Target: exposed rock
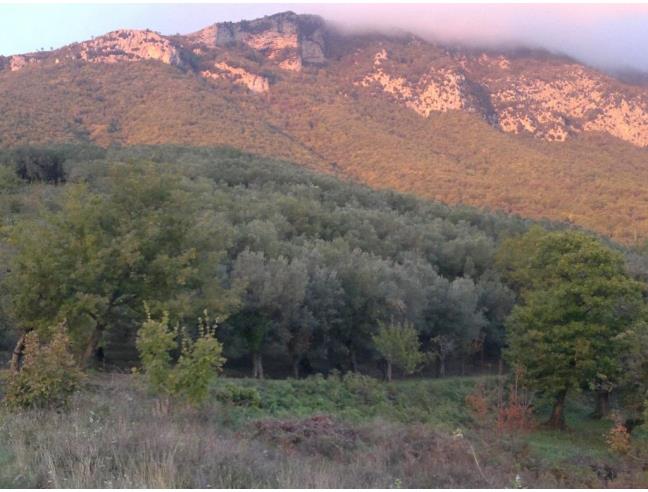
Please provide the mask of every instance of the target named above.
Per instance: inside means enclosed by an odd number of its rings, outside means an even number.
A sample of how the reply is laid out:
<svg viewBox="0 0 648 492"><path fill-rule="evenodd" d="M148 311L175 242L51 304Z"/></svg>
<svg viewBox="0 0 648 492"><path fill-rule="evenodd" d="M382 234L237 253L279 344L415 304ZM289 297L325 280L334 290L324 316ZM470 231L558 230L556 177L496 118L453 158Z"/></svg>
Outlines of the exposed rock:
<svg viewBox="0 0 648 492"><path fill-rule="evenodd" d="M78 61L93 63L117 63L150 60L194 70L204 77L231 81L257 93L269 92L269 78L257 74L266 63L270 73L276 67L286 71L298 72L308 65L325 65L331 55L331 63L353 57L349 66L365 66L368 57L373 56L373 64L363 73L354 72L350 78L356 85L386 96L426 118L435 112L467 111L479 114L489 123L504 132L515 134L528 134L550 141L563 141L581 132L603 132L638 146L648 146L648 86L626 84L566 58L539 51L525 51L498 53L461 49L448 50L415 38L382 38L377 47L372 38L342 39L337 45L338 34L328 31L322 18L286 12L250 21L214 24L191 35L167 37L148 30L118 30L92 40L71 45L52 52L39 52L0 58L0 72L19 71L28 66L51 66ZM242 63L217 61L222 59L238 60ZM221 56L231 50L232 56ZM255 50L259 55L251 55L250 50Z"/></svg>
<svg viewBox="0 0 648 492"><path fill-rule="evenodd" d="M28 54L26 55L17 55L6 57L0 57L0 71L6 69L7 69L13 72L21 70L26 67L32 65L38 65L40 62L40 56L35 54Z"/></svg>
<svg viewBox="0 0 648 492"><path fill-rule="evenodd" d="M299 16L291 12L286 12L254 20L235 23L230 22L215 24L193 34L188 37L191 41L200 43L209 48L214 48L220 46L226 47L234 43L241 43L262 53L266 58L277 62L281 68L293 71L299 71L304 64L321 64L326 62L324 50L325 43L323 31L323 22L320 18L313 16Z"/></svg>
<svg viewBox="0 0 648 492"><path fill-rule="evenodd" d="M182 62L178 49L166 38L154 32L146 30L117 30L92 40L80 44L79 58L92 63L109 63L128 62L146 60L156 60L167 64L179 66Z"/></svg>
<svg viewBox="0 0 648 492"><path fill-rule="evenodd" d="M499 115L499 123L502 130L515 133L525 131L544 139L558 141L564 141L569 135L585 131L596 131L605 132L639 146L648 146L648 100L645 93L627 97L613 88L611 82L605 77L576 65L565 66L557 78L546 79L539 77L533 78L523 75L506 80L506 88L492 92L491 97L493 106ZM497 82L486 80L487 85Z"/></svg>
<svg viewBox="0 0 648 492"><path fill-rule="evenodd" d="M423 116L427 117L432 112L446 112L450 110L464 110L475 111L478 105L471 94L465 89L466 80L463 74L445 69L436 70L432 69L415 82L411 82L402 76L392 76L386 70L384 65L388 58L387 50L383 49L374 55L374 70L363 78L359 85L369 87L375 84L395 99L402 102L407 106Z"/></svg>
<svg viewBox="0 0 648 492"><path fill-rule="evenodd" d="M17 71L23 68L31 62L30 58L20 55L15 56L11 56L9 59L9 69L12 71Z"/></svg>
<svg viewBox="0 0 648 492"><path fill-rule="evenodd" d="M254 74L242 68L232 66L225 62L220 62L215 64L216 71L207 70L201 72L201 76L208 78L229 80L234 83L241 85L245 85L249 90L258 93L267 93L269 89L269 83L268 79L262 76Z"/></svg>
<svg viewBox="0 0 648 492"><path fill-rule="evenodd" d="M478 112L489 122L503 131L516 134L525 133L550 141L565 141L569 136L585 131L604 132L638 146L648 146L648 91L626 87L620 89L617 82L599 73L574 63L545 62L532 69L528 67L516 67L515 61L502 55L492 56L484 53L472 56L462 53L455 56L454 63L445 61L443 65L436 67L432 64L424 75L415 80L409 79L406 68L399 74L399 64L391 61L383 48L374 55L373 69L355 84L365 87L378 87L385 93L426 118L432 113L459 110Z"/></svg>

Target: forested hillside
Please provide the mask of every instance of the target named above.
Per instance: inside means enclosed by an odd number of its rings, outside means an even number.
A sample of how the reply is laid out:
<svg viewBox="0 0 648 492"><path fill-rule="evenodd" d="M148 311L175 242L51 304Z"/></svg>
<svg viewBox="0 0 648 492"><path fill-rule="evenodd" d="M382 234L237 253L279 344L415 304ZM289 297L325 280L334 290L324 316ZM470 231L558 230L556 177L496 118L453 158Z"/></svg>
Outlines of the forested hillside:
<svg viewBox="0 0 648 492"><path fill-rule="evenodd" d="M120 150L62 148L57 151L25 151L5 157L26 181L20 179L9 165L2 167L2 186L5 313L14 313L13 334L27 326L45 326L64 316L78 333L78 344L98 342L91 336L95 317L106 317L111 323L103 327L98 346L105 348L106 362L128 361L129 347L111 341L131 339L130 356L135 359L133 337L146 300L158 311L170 308L175 319L191 318L206 308L229 317L222 328L229 356L269 356L283 361L297 373L301 367L350 368L359 363L374 364L370 338L380 320L410 320L430 346L439 334L457 341L451 358L497 357L502 339L502 324L515 298L494 270L494 252L502 238L527 230L528 220L423 201L390 192L380 192L302 170L296 166L227 150L146 147Z"/></svg>
<svg viewBox="0 0 648 492"><path fill-rule="evenodd" d="M483 367L484 361L497 361L503 342L503 324L515 301L515 293L501 280L495 264L495 253L503 239L526 231L531 222L516 217L429 202L391 192L382 192L305 171L297 166L228 150L169 147L141 147L107 151L94 147L61 147L57 149L27 149L5 153L0 197L3 214L3 340L7 344L24 329L45 328L65 317L76 335L77 350L91 359L98 354L107 364L135 362L134 336L143 315L144 301L158 314L167 309L178 322L196 317L205 309L226 319L220 328L229 359L252 360L256 375L266 359L279 373L366 367L373 372L379 359L371 341L380 321L412 322L427 351L443 351L435 366L443 372L447 359L458 366ZM636 276L645 275L645 258L626 250L628 264Z"/></svg>
<svg viewBox="0 0 648 492"><path fill-rule="evenodd" d="M448 203L487 207L532 218L572 222L627 244L639 244L648 232L646 181L646 96L644 87L624 83L566 58L529 50L499 53L447 48L410 36L392 37L382 35L342 36L326 26L323 20L286 13L246 23L213 26L190 36L162 36L152 32L124 30L57 50L0 59L0 145L4 147L35 143L162 144L229 146L257 154L283 159L344 178L352 178L376 188L389 188Z"/></svg>
<svg viewBox="0 0 648 492"><path fill-rule="evenodd" d="M645 485L646 360L647 256L567 224L543 223L462 206L450 206L317 174L297 165L228 149L160 146L103 149L92 145L9 149L0 153L0 349L11 369L0 371L0 483L45 486L132 484L255 486L262 484L354 486L402 484L406 486L539 484L556 486ZM548 431L537 423L547 417ZM172 458L160 459L173 446Z"/></svg>

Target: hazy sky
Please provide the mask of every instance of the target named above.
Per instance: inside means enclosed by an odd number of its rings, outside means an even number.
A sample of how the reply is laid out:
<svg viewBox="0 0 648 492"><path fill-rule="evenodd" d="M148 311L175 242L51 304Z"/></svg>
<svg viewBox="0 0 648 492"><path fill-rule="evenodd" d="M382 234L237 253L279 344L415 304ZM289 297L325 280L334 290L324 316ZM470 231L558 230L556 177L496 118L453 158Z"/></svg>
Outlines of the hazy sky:
<svg viewBox="0 0 648 492"><path fill-rule="evenodd" d="M408 5L370 4L341 5L323 4L120 4L14 5L0 4L0 54L6 55L59 47L75 41L80 41L119 28L148 28L167 34L192 32L215 22L250 19L285 10L292 10L298 13L315 13L352 29L382 28L401 28L431 39L480 45L519 44L550 49L571 55L588 63L606 68L628 67L648 71L648 5L608 5L564 4L540 5L486 4L432 5L412 4Z"/></svg>

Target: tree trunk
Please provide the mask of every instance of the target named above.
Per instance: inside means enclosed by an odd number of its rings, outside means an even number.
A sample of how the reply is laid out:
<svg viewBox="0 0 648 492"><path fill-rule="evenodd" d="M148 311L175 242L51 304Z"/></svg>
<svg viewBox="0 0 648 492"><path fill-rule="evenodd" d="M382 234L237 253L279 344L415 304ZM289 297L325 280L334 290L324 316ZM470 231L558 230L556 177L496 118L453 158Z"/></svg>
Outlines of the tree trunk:
<svg viewBox="0 0 648 492"><path fill-rule="evenodd" d="M439 370L439 377L445 377L446 374L446 370L445 357L441 356L439 360L440 361Z"/></svg>
<svg viewBox="0 0 648 492"><path fill-rule="evenodd" d="M292 363L292 367L293 377L296 379L298 379L300 375L299 367L300 359L297 357L293 357Z"/></svg>
<svg viewBox="0 0 648 492"><path fill-rule="evenodd" d="M360 371L358 371L358 366L356 354L355 350L351 349L350 354L350 358L351 362L352 372L356 373Z"/></svg>
<svg viewBox="0 0 648 492"><path fill-rule="evenodd" d="M252 377L260 379L261 378L260 373L261 375L262 370L260 366L260 356L257 352L253 352L251 356L252 360Z"/></svg>
<svg viewBox="0 0 648 492"><path fill-rule="evenodd" d="M99 343L104 330L104 326L98 323L91 335L87 345L83 354L82 363L83 367L88 368L91 364L92 360L95 356L97 349Z"/></svg>
<svg viewBox="0 0 648 492"><path fill-rule="evenodd" d="M10 363L10 371L15 374L19 372L21 363L22 356L24 348L25 340L26 333L23 333L20 337L13 351Z"/></svg>
<svg viewBox="0 0 648 492"><path fill-rule="evenodd" d="M259 379L263 379L264 378L263 371L263 354L262 356L260 352L256 354L257 375L256 377Z"/></svg>
<svg viewBox="0 0 648 492"><path fill-rule="evenodd" d="M547 423L548 428L563 430L566 426L565 422L564 409L565 399L567 394L567 390L562 390L556 395L556 399L552 411L551 415Z"/></svg>
<svg viewBox="0 0 648 492"><path fill-rule="evenodd" d="M609 413L609 392L605 390L601 390L596 392L596 405L594 413L592 414L592 418L596 419L600 419L606 417Z"/></svg>
<svg viewBox="0 0 648 492"><path fill-rule="evenodd" d="M392 362L388 360L386 363L386 378L387 382L391 382L392 380Z"/></svg>
<svg viewBox="0 0 648 492"><path fill-rule="evenodd" d="M260 352L252 352L252 363L253 367L252 376L253 378L262 379L264 378L263 364L262 355Z"/></svg>

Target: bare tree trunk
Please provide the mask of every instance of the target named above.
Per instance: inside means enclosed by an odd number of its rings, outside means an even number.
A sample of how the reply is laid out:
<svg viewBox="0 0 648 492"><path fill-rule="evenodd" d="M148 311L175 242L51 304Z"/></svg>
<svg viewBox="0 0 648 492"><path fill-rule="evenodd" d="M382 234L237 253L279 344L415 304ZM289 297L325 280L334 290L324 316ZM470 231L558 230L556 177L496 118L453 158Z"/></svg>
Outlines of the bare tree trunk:
<svg viewBox="0 0 648 492"><path fill-rule="evenodd" d="M600 419L606 417L609 413L609 392L605 390L600 390L596 392L596 407L594 412L591 417L595 419Z"/></svg>
<svg viewBox="0 0 648 492"><path fill-rule="evenodd" d="M392 380L392 362L388 360L386 362L386 378L387 382L391 382Z"/></svg>
<svg viewBox="0 0 648 492"><path fill-rule="evenodd" d="M350 354L350 358L351 362L352 372L356 373L359 372L358 369L358 365L357 360L356 353L354 349L351 349Z"/></svg>
<svg viewBox="0 0 648 492"><path fill-rule="evenodd" d="M300 359L297 357L293 357L292 363L292 367L293 377L296 379L298 379L300 375L299 367Z"/></svg>
<svg viewBox="0 0 648 492"><path fill-rule="evenodd" d="M259 352L253 352L252 355L253 372L252 375L253 378L262 379L264 378L263 363L262 354Z"/></svg>
<svg viewBox="0 0 648 492"><path fill-rule="evenodd" d="M552 411L551 415L547 423L547 426L553 429L557 429L561 430L566 428L564 412L565 399L567 394L567 390L562 390L556 395L556 399Z"/></svg>
<svg viewBox="0 0 648 492"><path fill-rule="evenodd" d="M252 365L252 378L259 378L259 370L257 353L254 351L251 355Z"/></svg>
<svg viewBox="0 0 648 492"><path fill-rule="evenodd" d="M10 371L15 374L19 372L20 368L23 351L24 349L26 333L23 333L20 337L15 347L11 357L10 364Z"/></svg>
<svg viewBox="0 0 648 492"><path fill-rule="evenodd" d="M446 361L444 356L441 356L439 360L440 361L439 370L439 377L445 377L446 373Z"/></svg>
<svg viewBox="0 0 648 492"><path fill-rule="evenodd" d="M258 376L259 379L264 379L264 378L263 357L261 353L258 353L257 356Z"/></svg>
<svg viewBox="0 0 648 492"><path fill-rule="evenodd" d="M94 330L91 335L82 357L82 363L83 367L89 367L95 354L96 354L97 348L104 330L104 326L101 324L97 324Z"/></svg>

